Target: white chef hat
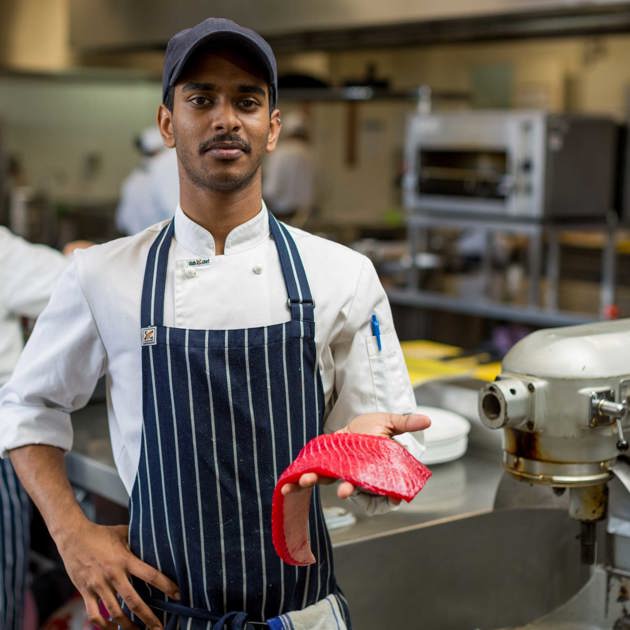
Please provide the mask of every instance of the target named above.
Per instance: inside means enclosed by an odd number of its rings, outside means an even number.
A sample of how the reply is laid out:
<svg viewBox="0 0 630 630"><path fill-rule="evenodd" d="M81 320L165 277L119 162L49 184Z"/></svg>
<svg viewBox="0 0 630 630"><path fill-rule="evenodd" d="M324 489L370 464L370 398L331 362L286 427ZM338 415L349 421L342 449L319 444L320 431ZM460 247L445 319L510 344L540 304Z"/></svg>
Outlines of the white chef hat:
<svg viewBox="0 0 630 630"><path fill-rule="evenodd" d="M151 155L164 148L163 140L159 130L156 126L152 126L143 130L138 137L137 143L139 148L144 154Z"/></svg>

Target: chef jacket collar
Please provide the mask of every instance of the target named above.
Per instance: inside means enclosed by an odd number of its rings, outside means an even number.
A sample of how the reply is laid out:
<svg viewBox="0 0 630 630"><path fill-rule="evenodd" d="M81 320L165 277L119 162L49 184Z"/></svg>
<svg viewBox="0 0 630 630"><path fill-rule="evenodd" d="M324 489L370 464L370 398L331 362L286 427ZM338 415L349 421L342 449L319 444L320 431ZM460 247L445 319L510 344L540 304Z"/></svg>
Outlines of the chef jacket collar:
<svg viewBox="0 0 630 630"><path fill-rule="evenodd" d="M235 254L253 248L269 236L269 221L267 209L263 201L261 211L251 219L233 229L228 235L225 242L224 251L225 255ZM215 242L211 233L188 217L178 205L175 215L175 236L179 244L196 256L203 257L210 257L215 256Z"/></svg>

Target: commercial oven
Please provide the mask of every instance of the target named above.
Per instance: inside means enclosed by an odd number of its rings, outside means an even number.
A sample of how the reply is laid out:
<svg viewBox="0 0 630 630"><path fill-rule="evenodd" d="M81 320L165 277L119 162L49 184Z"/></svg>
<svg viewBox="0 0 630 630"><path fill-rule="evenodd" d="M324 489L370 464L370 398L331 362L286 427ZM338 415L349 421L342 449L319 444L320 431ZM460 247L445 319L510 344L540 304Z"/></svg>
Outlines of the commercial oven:
<svg viewBox="0 0 630 630"><path fill-rule="evenodd" d="M614 206L614 181L617 128L613 120L604 117L552 114L541 111L506 111L473 110L411 116L408 122L406 144L405 204L408 210L438 214L443 213L500 217L508 219L549 221L603 219Z"/></svg>

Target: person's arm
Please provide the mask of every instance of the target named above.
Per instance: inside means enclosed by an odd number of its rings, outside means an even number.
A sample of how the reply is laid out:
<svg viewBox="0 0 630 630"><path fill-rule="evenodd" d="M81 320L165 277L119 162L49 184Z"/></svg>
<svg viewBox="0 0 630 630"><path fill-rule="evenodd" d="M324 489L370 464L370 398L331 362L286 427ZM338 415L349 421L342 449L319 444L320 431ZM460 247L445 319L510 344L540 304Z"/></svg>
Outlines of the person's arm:
<svg viewBox="0 0 630 630"><path fill-rule="evenodd" d="M56 281L67 265L67 260L61 253L47 246L33 244L9 232L6 228L0 227L0 301L7 310L15 315L33 317L38 316L48 301Z"/></svg>
<svg viewBox="0 0 630 630"><path fill-rule="evenodd" d="M416 408L415 398L398 338L395 330L389 302L372 263L365 257L356 285L356 289L342 329L330 343L334 368L334 404L330 406L326 419L325 431L330 432L344 428L354 416L376 412L403 414L413 413ZM372 316L376 318L380 335L380 348L372 326Z"/></svg>
<svg viewBox="0 0 630 630"><path fill-rule="evenodd" d="M354 297L343 328L331 345L335 371L335 387L334 402L328 411L325 421L325 432L339 431L377 435L395 438L415 456L419 456L423 449L414 436L405 434L426 429L431 423L426 416L414 413L416 406L415 399L394 326L387 297L371 262L365 258L358 280ZM386 498L360 495L354 498L370 513L383 512L391 503ZM349 482L341 482L336 492L341 499L354 495L355 488ZM309 473L300 479L299 486L305 488L321 481L315 474ZM378 318L381 340L380 351L371 326L372 314ZM295 491L297 486L285 486L285 493Z"/></svg>
<svg viewBox="0 0 630 630"><path fill-rule="evenodd" d="M63 451L57 447L42 445L29 445L9 451L11 461L23 485L42 515L63 560L67 573L84 600L90 622L104 629L113 630L118 626L127 629L135 627L123 613L117 599L118 594L136 615L150 628L163 628L159 621L133 588L129 576L134 575L175 599L179 599L177 586L159 571L145 563L131 553L127 544L128 526L100 526L86 518L76 500L65 471ZM99 598L109 612L112 623L104 618L99 610Z"/></svg>
<svg viewBox="0 0 630 630"><path fill-rule="evenodd" d="M0 392L0 451L9 453L21 481L39 508L58 547L69 576L83 597L90 617L102 628L114 628L97 611L98 598L105 602L113 619L124 628L133 628L131 622L123 616L114 596L118 593L123 597L131 610L152 629L162 626L129 584L128 575L132 574L148 581L174 597L177 589L170 580L133 556L126 547L126 527L102 527L88 521L83 515L71 489L63 463L63 452L70 449L72 442L72 429L70 413L86 404L98 379L105 371L107 356L89 305L79 283L78 263L76 259L61 277L48 305L40 317L10 380Z"/></svg>

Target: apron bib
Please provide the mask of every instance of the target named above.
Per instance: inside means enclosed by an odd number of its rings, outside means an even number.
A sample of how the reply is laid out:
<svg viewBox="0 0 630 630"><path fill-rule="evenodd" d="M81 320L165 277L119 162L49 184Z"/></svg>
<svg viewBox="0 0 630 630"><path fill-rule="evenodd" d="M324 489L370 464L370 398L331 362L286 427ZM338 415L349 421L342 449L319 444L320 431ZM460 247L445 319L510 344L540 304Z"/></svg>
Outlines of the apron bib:
<svg viewBox="0 0 630 630"><path fill-rule="evenodd" d="M164 295L169 250L174 231L173 221L166 225L151 246L146 265L142 295L141 324L143 396L143 428L140 460L130 501L130 551L174 580L181 590L181 602L170 602L163 593L136 579L134 585L168 628L224 628L267 627L264 621L289 611L302 609L332 594L337 596L349 628L346 604L334 578L332 551L317 488L313 493L309 530L317 563L308 567L286 566L274 552L271 533L271 499L277 479L308 441L323 432L324 397L316 359L314 305L299 253L287 229L270 214L270 231L276 245L287 290L291 320L282 324L256 328L229 330L205 330L168 327L163 325Z"/></svg>

